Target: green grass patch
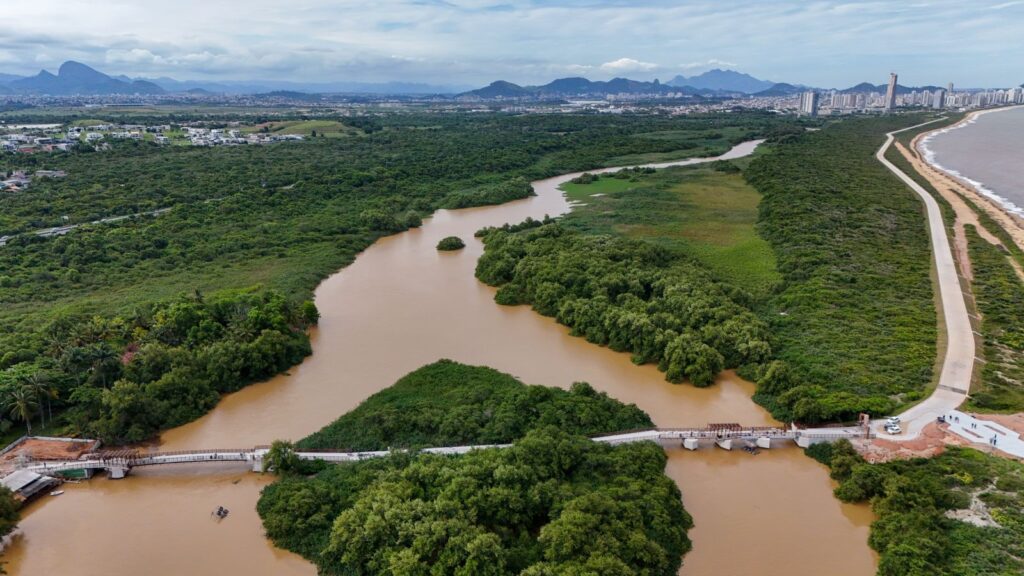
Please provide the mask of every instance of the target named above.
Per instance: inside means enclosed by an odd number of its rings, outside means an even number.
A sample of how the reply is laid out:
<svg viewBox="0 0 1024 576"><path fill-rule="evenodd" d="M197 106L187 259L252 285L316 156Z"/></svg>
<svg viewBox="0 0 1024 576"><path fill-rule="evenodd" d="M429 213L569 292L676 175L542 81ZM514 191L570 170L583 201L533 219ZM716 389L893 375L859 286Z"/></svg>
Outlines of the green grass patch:
<svg viewBox="0 0 1024 576"><path fill-rule="evenodd" d="M667 169L654 174L621 179L605 176L590 184L567 184L562 187L571 199L583 202L566 219L571 225L596 233L611 233L651 242L670 248L698 261L709 269L715 277L746 290L759 297L765 297L780 280L773 251L767 242L757 235L756 226L760 196L738 173L726 173L708 167L694 166Z"/></svg>
<svg viewBox="0 0 1024 576"><path fill-rule="evenodd" d="M289 135L301 135L311 137L316 133L316 136L335 137L349 136L359 134L359 130L334 120L305 120L303 121L277 121L246 127L242 131L248 133L266 131L272 134Z"/></svg>

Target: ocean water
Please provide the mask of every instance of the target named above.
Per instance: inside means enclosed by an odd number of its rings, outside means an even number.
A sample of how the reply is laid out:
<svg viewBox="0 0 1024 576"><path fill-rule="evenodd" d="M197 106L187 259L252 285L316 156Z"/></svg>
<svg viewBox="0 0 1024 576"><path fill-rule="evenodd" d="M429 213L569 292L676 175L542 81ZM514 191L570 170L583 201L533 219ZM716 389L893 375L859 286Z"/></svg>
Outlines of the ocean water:
<svg viewBox="0 0 1024 576"><path fill-rule="evenodd" d="M970 183L982 193L997 201L1010 211L1024 217L1024 106L983 113L966 122L933 134L922 141L922 151L927 159L950 173Z"/></svg>

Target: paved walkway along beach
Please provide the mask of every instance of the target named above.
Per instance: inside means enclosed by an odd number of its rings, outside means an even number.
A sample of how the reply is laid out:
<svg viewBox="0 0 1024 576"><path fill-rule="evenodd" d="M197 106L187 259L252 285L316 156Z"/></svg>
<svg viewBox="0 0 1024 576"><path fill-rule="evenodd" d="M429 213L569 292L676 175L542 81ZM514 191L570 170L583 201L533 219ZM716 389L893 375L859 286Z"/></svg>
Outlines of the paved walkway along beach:
<svg viewBox="0 0 1024 576"><path fill-rule="evenodd" d="M917 437L925 426L958 407L968 395L975 358L975 340L956 266L938 203L927 191L885 158L885 154L894 140L894 134L922 126L918 125L888 134L885 142L876 154L876 158L916 193L921 198L925 205L943 315L945 320L947 348L939 380L931 396L900 415L904 432L901 436L893 436L883 433L878 436L891 440L912 439Z"/></svg>

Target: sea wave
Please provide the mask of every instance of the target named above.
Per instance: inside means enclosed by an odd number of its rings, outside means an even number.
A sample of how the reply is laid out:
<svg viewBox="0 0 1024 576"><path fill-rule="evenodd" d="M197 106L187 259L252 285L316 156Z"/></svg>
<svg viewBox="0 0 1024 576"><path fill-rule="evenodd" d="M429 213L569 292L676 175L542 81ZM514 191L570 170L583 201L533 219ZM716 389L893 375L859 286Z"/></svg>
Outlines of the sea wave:
<svg viewBox="0 0 1024 576"><path fill-rule="evenodd" d="M986 114L1009 110L1017 107L982 111L970 116L966 119L949 127L929 133L919 142L919 149L927 162L936 168L971 186L982 195L994 201L1007 211L1018 216L1024 217L1024 208L1018 206L1012 201L1000 195L987 187L981 182L970 178L956 170L945 166L938 162L934 151L929 148L928 144L937 136L967 127L977 122L978 118Z"/></svg>

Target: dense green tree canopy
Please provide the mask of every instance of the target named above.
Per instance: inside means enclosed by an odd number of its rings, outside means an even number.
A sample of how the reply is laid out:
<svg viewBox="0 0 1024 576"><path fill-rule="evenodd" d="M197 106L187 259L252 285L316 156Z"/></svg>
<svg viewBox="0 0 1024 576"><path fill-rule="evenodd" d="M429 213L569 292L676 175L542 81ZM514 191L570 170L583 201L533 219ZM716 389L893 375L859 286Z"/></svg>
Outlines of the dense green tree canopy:
<svg viewBox="0 0 1024 576"><path fill-rule="evenodd" d="M193 420L214 406L221 395L289 368L311 352L305 329L319 317L312 302L296 303L276 292L257 289L206 294L196 293L136 311L131 316L109 318L74 315L59 317L41 330L47 343L43 354L0 371L0 397L13 405L20 394L34 400L24 421L40 413L43 404L65 410L64 419L69 433L99 438L109 443L144 441L160 430Z"/></svg>
<svg viewBox="0 0 1024 576"><path fill-rule="evenodd" d="M963 576L1014 575L1024 573L1024 464L966 448L950 447L941 456L877 464L867 464L846 441L835 444L818 444L809 449L809 454L831 467L832 476L840 483L835 492L837 497L846 502L870 501L878 519L873 523L869 543L880 555L878 575L883 576ZM965 520L955 519L956 515L966 516Z"/></svg>
<svg viewBox="0 0 1024 576"><path fill-rule="evenodd" d="M257 506L269 537L277 544L307 556L325 574L462 574L529 575L614 574L675 575L682 555L691 547L685 533L693 523L681 505L679 490L663 473L667 457L653 442L612 447L587 440L581 433L611 432L627 425L649 425L648 417L633 406L625 406L579 383L569 391L526 385L494 370L442 361L415 371L316 434L297 443L302 448L337 446L366 449L454 442L461 444L515 441L512 448L479 450L458 457L397 452L390 457L342 465L322 465L315 476L286 475L265 489ZM287 460L287 446L277 445L278 452Z"/></svg>
<svg viewBox="0 0 1024 576"><path fill-rule="evenodd" d="M714 281L701 267L651 243L611 237L580 234L555 223L514 233L495 229L484 236L486 251L477 265L477 278L499 289L495 299L502 304L531 304L538 313L555 318L589 341L620 351L631 351L636 363L657 363L670 382L688 381L698 386L710 385L720 370L765 362L772 357L765 325L748 309L736 302L750 299L740 290Z"/></svg>
<svg viewBox="0 0 1024 576"><path fill-rule="evenodd" d="M441 360L406 375L390 387L373 395L353 410L297 444L299 448L364 451L394 448L506 443L523 436L529 430L543 426L554 426L564 431L584 435L652 427L649 417L634 405L624 405L584 383L577 383L568 391L542 386L525 385L513 377L489 368L468 366L447 360Z"/></svg>
<svg viewBox="0 0 1024 576"><path fill-rule="evenodd" d="M748 181L763 195L758 229L774 248L784 283L766 307L765 318L770 321L776 356L789 368L761 378L757 398L779 418L811 422L852 419L860 412L882 415L907 402L920 399L931 382L936 353L936 317L930 273L931 251L920 200L873 157L886 132L916 123L918 117L900 116L845 120L818 131L790 136L772 144L771 153L755 158L745 172Z"/></svg>

